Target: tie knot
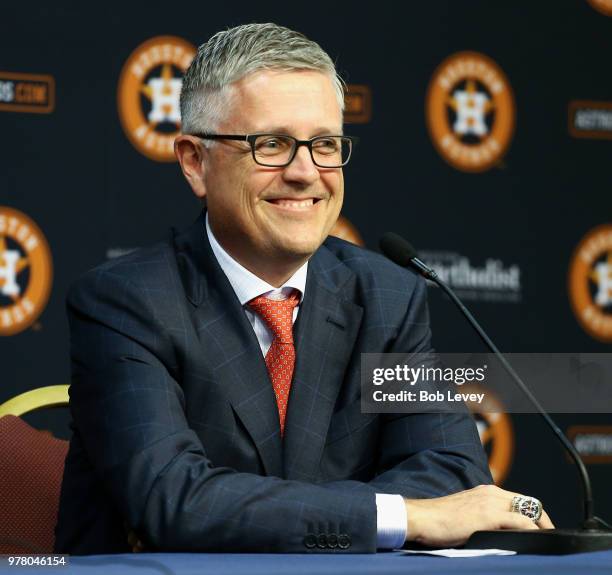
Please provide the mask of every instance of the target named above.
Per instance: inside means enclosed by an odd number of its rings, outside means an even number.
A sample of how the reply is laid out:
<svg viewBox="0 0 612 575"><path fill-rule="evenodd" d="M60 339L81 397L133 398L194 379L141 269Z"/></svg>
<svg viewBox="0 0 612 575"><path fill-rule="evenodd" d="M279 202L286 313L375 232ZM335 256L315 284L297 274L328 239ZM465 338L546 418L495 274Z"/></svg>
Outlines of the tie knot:
<svg viewBox="0 0 612 575"><path fill-rule="evenodd" d="M299 304L299 291L294 289L286 299L278 300L268 298L264 296L259 296L247 303L249 307L258 314L274 335L281 343L293 343L293 314L294 308Z"/></svg>

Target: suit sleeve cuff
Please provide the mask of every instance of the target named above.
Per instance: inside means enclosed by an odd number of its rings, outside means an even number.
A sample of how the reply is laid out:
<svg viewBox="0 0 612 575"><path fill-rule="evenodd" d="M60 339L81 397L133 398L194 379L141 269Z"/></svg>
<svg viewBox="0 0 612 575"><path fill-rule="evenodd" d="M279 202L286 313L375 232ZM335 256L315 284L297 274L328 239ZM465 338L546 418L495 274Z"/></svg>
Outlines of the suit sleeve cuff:
<svg viewBox="0 0 612 575"><path fill-rule="evenodd" d="M403 497L399 495L376 493L377 520L377 549L393 549L400 548L404 545L407 535L407 515L406 508Z"/></svg>

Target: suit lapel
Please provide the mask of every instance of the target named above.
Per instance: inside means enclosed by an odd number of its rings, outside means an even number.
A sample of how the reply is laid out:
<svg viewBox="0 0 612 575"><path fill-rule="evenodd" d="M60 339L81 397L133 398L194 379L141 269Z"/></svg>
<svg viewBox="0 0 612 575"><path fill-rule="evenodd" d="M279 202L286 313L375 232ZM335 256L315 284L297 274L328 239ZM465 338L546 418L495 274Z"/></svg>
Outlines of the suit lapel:
<svg viewBox="0 0 612 575"><path fill-rule="evenodd" d="M329 426L338 393L345 378L345 372L355 344L364 309L346 298L354 292L355 275L335 257L326 247L322 246L310 260L305 294L294 331L294 339L296 346L296 364L289 398L283 443L284 478L315 482Z"/></svg>
<svg viewBox="0 0 612 575"><path fill-rule="evenodd" d="M261 351L253 330L236 295L214 256L206 235L204 214L189 229L174 238L179 266L188 299L193 304L200 348L213 368L215 380L222 384L233 409L251 437L257 449L267 475L282 476L282 449L276 400Z"/></svg>

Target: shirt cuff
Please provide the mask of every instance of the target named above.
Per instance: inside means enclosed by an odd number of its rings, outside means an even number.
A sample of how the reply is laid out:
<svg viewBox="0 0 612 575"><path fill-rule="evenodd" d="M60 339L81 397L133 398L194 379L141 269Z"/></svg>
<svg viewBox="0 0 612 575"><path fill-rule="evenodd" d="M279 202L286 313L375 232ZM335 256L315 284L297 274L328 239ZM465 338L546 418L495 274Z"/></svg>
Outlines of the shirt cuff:
<svg viewBox="0 0 612 575"><path fill-rule="evenodd" d="M377 548L382 549L393 549L400 548L404 545L407 535L407 513L404 500L401 495L387 494L382 494L376 493L377 520Z"/></svg>

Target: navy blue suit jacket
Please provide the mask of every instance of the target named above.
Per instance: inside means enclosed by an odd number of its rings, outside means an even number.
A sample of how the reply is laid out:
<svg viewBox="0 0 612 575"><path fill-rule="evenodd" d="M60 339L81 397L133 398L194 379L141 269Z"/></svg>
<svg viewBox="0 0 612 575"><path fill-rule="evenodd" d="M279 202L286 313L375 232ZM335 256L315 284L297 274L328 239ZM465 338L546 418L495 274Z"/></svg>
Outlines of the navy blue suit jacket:
<svg viewBox="0 0 612 575"><path fill-rule="evenodd" d="M376 548L376 493L397 493L412 498L437 497L492 481L473 420L466 414L363 415L360 408L360 353L430 351L430 333L424 280L380 256L330 236L310 260L305 294L294 329L297 359L282 440L274 394L256 336L236 296L213 255L201 216L191 227L166 242L105 263L78 280L69 293L68 308L71 331L72 383L69 396L74 430L66 463L56 535L56 551L77 554L129 552L126 531L133 530L150 550L296 552L374 552Z"/></svg>

